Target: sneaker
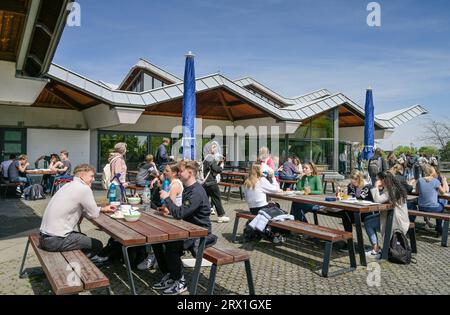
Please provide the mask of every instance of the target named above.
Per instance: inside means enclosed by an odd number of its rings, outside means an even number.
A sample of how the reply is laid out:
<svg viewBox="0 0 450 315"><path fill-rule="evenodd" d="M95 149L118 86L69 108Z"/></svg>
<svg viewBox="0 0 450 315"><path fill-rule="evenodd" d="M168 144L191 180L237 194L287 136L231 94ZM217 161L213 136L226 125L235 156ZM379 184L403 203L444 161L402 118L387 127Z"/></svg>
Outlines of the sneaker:
<svg viewBox="0 0 450 315"><path fill-rule="evenodd" d="M22 194L21 187L19 186L16 187L16 192L20 194Z"/></svg>
<svg viewBox="0 0 450 315"><path fill-rule="evenodd" d="M172 286L171 286L165 290L163 292L164 295L177 295L182 293L186 291L187 289L187 284L185 280L184 281L184 276L179 280L175 281Z"/></svg>
<svg viewBox="0 0 450 315"><path fill-rule="evenodd" d="M272 242L272 243L277 244L281 244L285 243L286 240L285 239L283 236L280 235L278 236L273 237Z"/></svg>
<svg viewBox="0 0 450 315"><path fill-rule="evenodd" d="M230 218L225 216L220 216L222 217L218 217L217 222L220 223L228 223L230 220Z"/></svg>
<svg viewBox="0 0 450 315"><path fill-rule="evenodd" d="M108 257L103 257L96 255L89 259L95 264L102 264L108 261Z"/></svg>
<svg viewBox="0 0 450 315"><path fill-rule="evenodd" d="M170 278L170 274L169 273L165 275L164 275L160 282L157 283L152 286L153 289L158 290L164 290L171 287L174 283L175 282L171 279Z"/></svg>
<svg viewBox="0 0 450 315"><path fill-rule="evenodd" d="M149 254L146 259L139 264L138 263L137 269L143 271L149 269L156 268L157 263L156 258L154 254Z"/></svg>
<svg viewBox="0 0 450 315"><path fill-rule="evenodd" d="M214 208L211 208L211 212L210 215L216 215L216 212Z"/></svg>
<svg viewBox="0 0 450 315"><path fill-rule="evenodd" d="M372 258L376 258L379 254L380 256L380 253L373 250L368 250L370 251L366 251L366 253L365 253L367 257Z"/></svg>

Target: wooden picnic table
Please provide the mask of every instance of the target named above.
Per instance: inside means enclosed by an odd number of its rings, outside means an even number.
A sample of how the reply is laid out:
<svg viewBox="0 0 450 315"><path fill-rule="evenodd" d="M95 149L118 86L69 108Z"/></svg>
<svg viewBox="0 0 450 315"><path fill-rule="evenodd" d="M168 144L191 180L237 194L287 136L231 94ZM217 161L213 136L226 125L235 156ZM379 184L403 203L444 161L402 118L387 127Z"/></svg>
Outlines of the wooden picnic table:
<svg viewBox="0 0 450 315"><path fill-rule="evenodd" d="M245 172L229 171L222 171L221 175L229 177L241 177L246 178L248 175L249 174Z"/></svg>
<svg viewBox="0 0 450 315"><path fill-rule="evenodd" d="M350 203L339 201L325 201L325 197L332 197L334 196L320 195L298 195L290 193L277 193L275 194L267 194L267 196L271 198L284 200L293 202L309 204L327 207L346 211L353 212L357 237L357 247L360 258L361 265L366 266L367 264L364 247L361 214L366 213L382 211L387 211L387 219L385 235L391 235L392 232L393 216L394 211L392 205L388 204L371 204L371 205L355 203ZM388 253L390 240L390 236L384 238L381 259L388 259Z"/></svg>
<svg viewBox="0 0 450 315"><path fill-rule="evenodd" d="M200 238L200 242L190 288L190 294L197 294L197 287L205 242L205 238L208 234L208 230L199 226L183 221L174 219L170 217L164 217L158 214L156 210L151 209L147 211L142 210L140 219L135 222L128 222L123 219L114 219L102 212L98 218L88 220L121 244L125 263L128 274L131 292L136 296L136 291L128 254L128 248L133 247L184 240L195 238Z"/></svg>
<svg viewBox="0 0 450 315"><path fill-rule="evenodd" d="M36 170L25 170L26 174L33 175L54 175L58 174L57 171L53 171L49 169L38 169Z"/></svg>

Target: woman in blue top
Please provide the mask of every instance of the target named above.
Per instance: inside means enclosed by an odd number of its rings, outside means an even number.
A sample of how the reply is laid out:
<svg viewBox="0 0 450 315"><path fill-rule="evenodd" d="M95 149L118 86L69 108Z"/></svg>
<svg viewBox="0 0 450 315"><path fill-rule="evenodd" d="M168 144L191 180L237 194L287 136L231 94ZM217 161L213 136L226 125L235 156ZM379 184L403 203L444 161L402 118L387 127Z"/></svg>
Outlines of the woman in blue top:
<svg viewBox="0 0 450 315"><path fill-rule="evenodd" d="M442 213L448 200L439 199L439 195L445 195L445 190L442 184L437 178L437 174L435 170L432 166L428 165L424 165L423 168L425 176L421 178L417 181L416 192L418 193L419 197L418 201L419 211L438 213ZM436 231L439 237L442 233L442 220L436 220Z"/></svg>

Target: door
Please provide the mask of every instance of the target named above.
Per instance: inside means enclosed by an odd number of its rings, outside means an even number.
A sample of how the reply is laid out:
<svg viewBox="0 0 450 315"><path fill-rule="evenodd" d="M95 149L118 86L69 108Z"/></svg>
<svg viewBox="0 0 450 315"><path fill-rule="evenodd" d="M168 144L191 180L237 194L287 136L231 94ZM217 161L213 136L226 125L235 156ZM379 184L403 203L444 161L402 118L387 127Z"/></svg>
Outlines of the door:
<svg viewBox="0 0 450 315"><path fill-rule="evenodd" d="M21 154L26 154L26 129L20 129L0 128L0 160L3 161L10 158L8 157L12 154L18 156Z"/></svg>

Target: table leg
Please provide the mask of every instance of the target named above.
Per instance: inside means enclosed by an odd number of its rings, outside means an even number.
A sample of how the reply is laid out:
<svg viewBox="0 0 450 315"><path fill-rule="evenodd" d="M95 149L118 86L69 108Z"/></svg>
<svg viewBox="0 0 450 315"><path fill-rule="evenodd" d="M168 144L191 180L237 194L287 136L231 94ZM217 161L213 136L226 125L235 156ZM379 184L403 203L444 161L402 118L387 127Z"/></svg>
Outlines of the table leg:
<svg viewBox="0 0 450 315"><path fill-rule="evenodd" d="M392 233L394 210L392 209L387 212L387 215L386 226L383 243L382 254L381 259L385 260L388 259L388 256L390 244L390 237Z"/></svg>
<svg viewBox="0 0 450 315"><path fill-rule="evenodd" d="M196 295L197 293L197 289L200 272L201 268L201 264L203 259L203 254L205 246L205 241L206 241L205 237L201 237L199 245L198 250L196 257L196 261L194 271L192 277L192 282L190 288L190 294L192 295Z"/></svg>
<svg viewBox="0 0 450 315"><path fill-rule="evenodd" d="M131 293L134 295L137 295L135 288L135 286L131 268L128 252L128 248L124 246L122 246L122 250L125 264L128 274L130 286Z"/></svg>
<svg viewBox="0 0 450 315"><path fill-rule="evenodd" d="M364 246L364 242L363 238L362 229L361 214L358 212L354 212L355 225L357 237L357 246L358 252L360 256L360 262L362 266L367 266L366 258L365 253Z"/></svg>

